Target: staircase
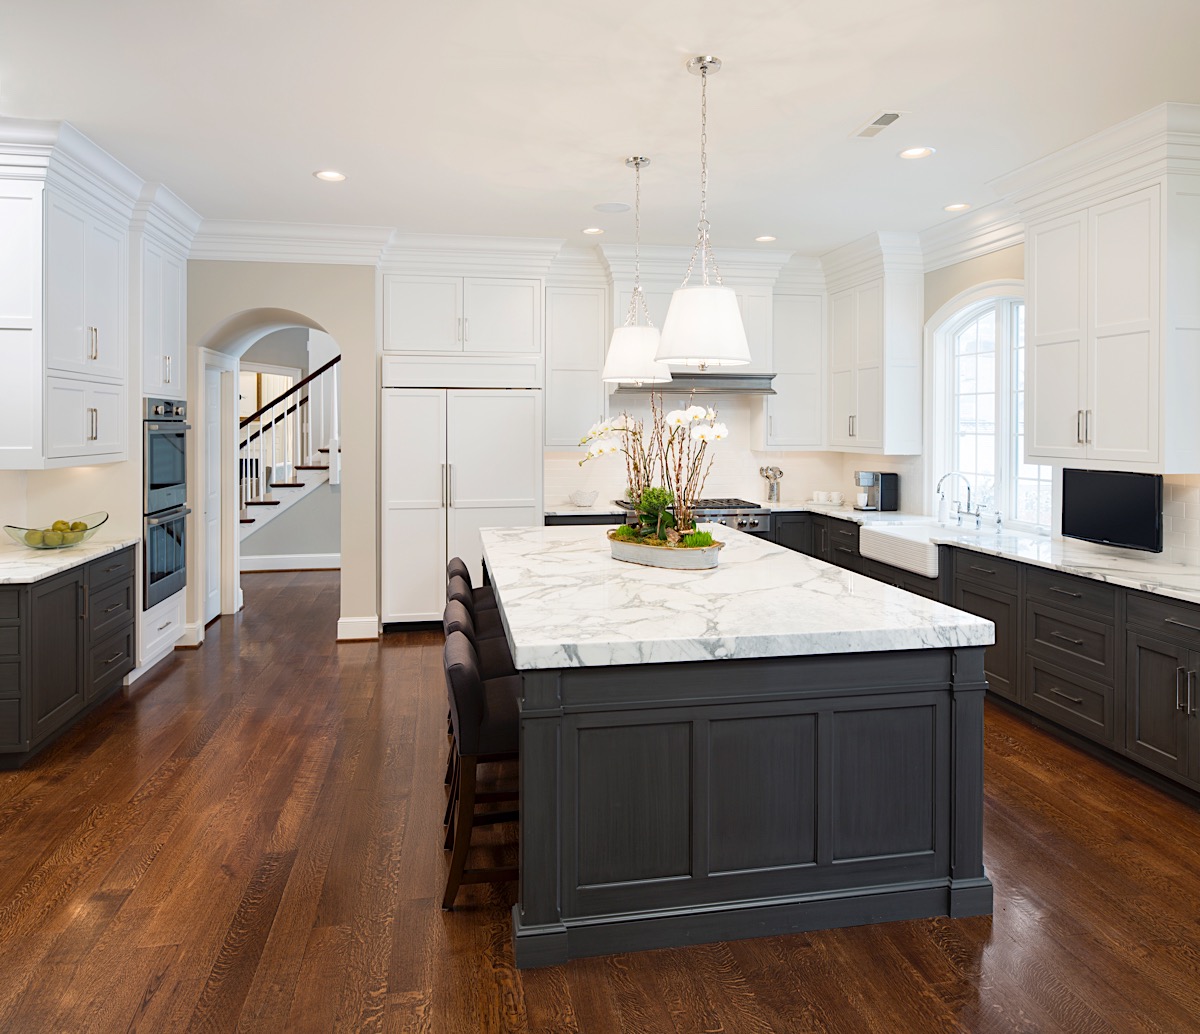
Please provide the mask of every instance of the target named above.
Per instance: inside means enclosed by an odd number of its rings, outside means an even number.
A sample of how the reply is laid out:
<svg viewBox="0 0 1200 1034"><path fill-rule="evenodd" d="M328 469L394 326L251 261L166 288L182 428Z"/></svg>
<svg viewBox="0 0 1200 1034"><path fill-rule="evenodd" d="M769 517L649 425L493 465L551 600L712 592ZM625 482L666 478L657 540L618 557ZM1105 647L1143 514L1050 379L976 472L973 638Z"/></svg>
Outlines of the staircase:
<svg viewBox="0 0 1200 1034"><path fill-rule="evenodd" d="M340 484L340 448L338 408L338 384L340 356L336 357L240 422L239 471L240 538L258 530L324 483Z"/></svg>

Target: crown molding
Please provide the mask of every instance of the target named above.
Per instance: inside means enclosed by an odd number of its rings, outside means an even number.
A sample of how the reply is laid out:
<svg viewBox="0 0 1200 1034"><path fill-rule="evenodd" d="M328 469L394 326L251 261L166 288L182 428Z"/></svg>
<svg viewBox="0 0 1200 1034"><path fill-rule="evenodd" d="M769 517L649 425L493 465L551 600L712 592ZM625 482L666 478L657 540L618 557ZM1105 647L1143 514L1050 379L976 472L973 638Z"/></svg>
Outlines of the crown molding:
<svg viewBox="0 0 1200 1034"><path fill-rule="evenodd" d="M146 183L134 208L131 223L131 231L155 238L162 244L187 255L193 240L203 221L202 217L161 183Z"/></svg>
<svg viewBox="0 0 1200 1034"><path fill-rule="evenodd" d="M924 274L924 263L919 234L906 232L879 231L843 246L821 257L821 263L830 291L852 286L883 275Z"/></svg>
<svg viewBox="0 0 1200 1034"><path fill-rule="evenodd" d="M991 181L990 186L1026 219L1044 214L1071 202L1086 204L1114 190L1134 186L1148 179L1174 172L1200 174L1200 104L1165 103Z"/></svg>
<svg viewBox="0 0 1200 1034"><path fill-rule="evenodd" d="M40 179L54 188L75 196L86 203L100 206L119 220L129 220L143 185L142 179L67 122L0 117L0 178L21 179Z"/></svg>
<svg viewBox="0 0 1200 1034"><path fill-rule="evenodd" d="M792 252L765 249L723 249L717 257L723 283L727 285L773 285L781 270L791 258ZM679 287L693 255L693 247L651 245L641 247L641 270L643 281L668 281ZM632 280L635 266L635 250L633 245L602 245L598 247L613 282Z"/></svg>
<svg viewBox="0 0 1200 1034"><path fill-rule="evenodd" d="M826 283L825 272L820 259L815 257L798 255L792 257L788 263L782 268L774 286L775 293L819 293L824 291Z"/></svg>
<svg viewBox="0 0 1200 1034"><path fill-rule="evenodd" d="M548 287L591 287L607 288L609 284L607 269L597 248L593 246L567 245L554 257L545 281Z"/></svg>
<svg viewBox="0 0 1200 1034"><path fill-rule="evenodd" d="M968 212L925 229L919 236L924 259L924 270L928 272L1024 243L1024 223L1007 202L996 202Z"/></svg>
<svg viewBox="0 0 1200 1034"><path fill-rule="evenodd" d="M377 265L392 234L391 228L350 225L290 223L204 219L191 243L189 259L211 260L322 264Z"/></svg>
<svg viewBox="0 0 1200 1034"><path fill-rule="evenodd" d="M391 273L495 276L502 271L514 276L546 277L555 259L565 244L563 239L495 237L455 235L409 234L393 232L384 250L381 261L383 271Z"/></svg>

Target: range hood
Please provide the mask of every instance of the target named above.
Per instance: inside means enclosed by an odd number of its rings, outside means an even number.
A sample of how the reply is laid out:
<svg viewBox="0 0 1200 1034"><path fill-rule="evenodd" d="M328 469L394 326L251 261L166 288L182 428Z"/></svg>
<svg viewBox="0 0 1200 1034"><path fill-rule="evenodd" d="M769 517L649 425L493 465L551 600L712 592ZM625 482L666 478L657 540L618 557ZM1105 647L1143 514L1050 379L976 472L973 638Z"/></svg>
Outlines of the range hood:
<svg viewBox="0 0 1200 1034"><path fill-rule="evenodd" d="M776 374L771 373L761 374L729 372L672 372L672 381L664 384L647 384L639 386L620 384L612 394L616 396L645 395L652 392L670 396L691 394L700 395L720 394L725 395L749 395L764 396L777 394L770 384Z"/></svg>

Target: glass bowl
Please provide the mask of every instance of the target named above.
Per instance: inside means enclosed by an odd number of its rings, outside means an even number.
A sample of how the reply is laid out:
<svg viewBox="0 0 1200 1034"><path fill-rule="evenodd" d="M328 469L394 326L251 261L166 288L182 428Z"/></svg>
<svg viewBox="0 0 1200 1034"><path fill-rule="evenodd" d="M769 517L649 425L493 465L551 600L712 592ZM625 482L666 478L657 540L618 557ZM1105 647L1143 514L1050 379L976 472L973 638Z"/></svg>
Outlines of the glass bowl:
<svg viewBox="0 0 1200 1034"><path fill-rule="evenodd" d="M87 525L85 530L63 532L51 535L52 542L46 543L42 538L53 529L33 529L8 525L4 525L4 530L14 542L32 549L60 549L75 546L90 539L107 520L109 516L107 512L99 511L75 518L66 523L74 525L81 523ZM35 540L30 542L30 536Z"/></svg>

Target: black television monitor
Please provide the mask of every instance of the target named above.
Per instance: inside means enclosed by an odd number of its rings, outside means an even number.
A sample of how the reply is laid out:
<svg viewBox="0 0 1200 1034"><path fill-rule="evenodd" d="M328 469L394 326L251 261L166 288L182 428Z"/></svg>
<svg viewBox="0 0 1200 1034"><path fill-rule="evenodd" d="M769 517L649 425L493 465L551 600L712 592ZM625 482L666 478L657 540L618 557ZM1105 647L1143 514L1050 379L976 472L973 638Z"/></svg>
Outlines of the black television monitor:
<svg viewBox="0 0 1200 1034"><path fill-rule="evenodd" d="M1163 480L1161 475L1113 471L1099 471L1065 468L1063 472L1062 511L1062 535L1068 537L1101 544L1155 552L1163 551Z"/></svg>

